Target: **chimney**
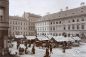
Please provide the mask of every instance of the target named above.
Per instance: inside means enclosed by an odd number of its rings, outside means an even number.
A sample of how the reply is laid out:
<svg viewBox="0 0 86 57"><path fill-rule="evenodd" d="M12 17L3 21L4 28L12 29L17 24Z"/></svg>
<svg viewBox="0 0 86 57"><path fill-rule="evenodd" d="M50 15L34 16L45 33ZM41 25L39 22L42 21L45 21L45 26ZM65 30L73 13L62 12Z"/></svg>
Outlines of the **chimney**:
<svg viewBox="0 0 86 57"><path fill-rule="evenodd" d="M81 2L81 4L79 5L84 6L85 4L85 2Z"/></svg>
<svg viewBox="0 0 86 57"><path fill-rule="evenodd" d="M70 7L66 6L66 10L70 9L68 8Z"/></svg>

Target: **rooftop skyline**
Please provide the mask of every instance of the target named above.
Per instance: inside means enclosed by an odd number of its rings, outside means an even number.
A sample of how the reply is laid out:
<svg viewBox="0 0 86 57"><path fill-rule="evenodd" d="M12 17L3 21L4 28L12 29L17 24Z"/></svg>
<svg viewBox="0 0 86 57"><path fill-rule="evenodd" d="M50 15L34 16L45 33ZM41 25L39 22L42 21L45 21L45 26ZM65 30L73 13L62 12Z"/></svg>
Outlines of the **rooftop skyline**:
<svg viewBox="0 0 86 57"><path fill-rule="evenodd" d="M17 15L18 16L22 16L24 12L28 12L32 13L43 16L44 14L45 16L48 12L51 13L59 12L61 8L62 9L65 10L65 7L68 6L69 8L70 9L80 7L80 3L83 2L85 2L86 4L86 0L9 0L9 14L12 16Z"/></svg>

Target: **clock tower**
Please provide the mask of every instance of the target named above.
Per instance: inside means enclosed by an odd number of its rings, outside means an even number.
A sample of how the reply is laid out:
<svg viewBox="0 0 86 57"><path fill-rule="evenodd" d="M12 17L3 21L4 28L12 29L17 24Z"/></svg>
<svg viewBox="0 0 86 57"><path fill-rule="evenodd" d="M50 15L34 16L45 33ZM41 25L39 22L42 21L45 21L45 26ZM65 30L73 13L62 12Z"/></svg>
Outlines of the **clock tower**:
<svg viewBox="0 0 86 57"><path fill-rule="evenodd" d="M7 48L7 42L8 34L9 22L9 0L0 0L0 53L4 52Z"/></svg>

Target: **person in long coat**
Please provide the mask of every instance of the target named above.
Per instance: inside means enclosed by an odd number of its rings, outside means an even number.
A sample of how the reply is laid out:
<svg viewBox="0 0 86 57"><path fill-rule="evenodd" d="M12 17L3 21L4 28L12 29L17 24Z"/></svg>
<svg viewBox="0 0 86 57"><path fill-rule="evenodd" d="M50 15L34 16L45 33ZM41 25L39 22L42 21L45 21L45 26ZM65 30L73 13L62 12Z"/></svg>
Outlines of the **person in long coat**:
<svg viewBox="0 0 86 57"><path fill-rule="evenodd" d="M63 53L65 53L66 48L67 44L64 40L63 45Z"/></svg>
<svg viewBox="0 0 86 57"><path fill-rule="evenodd" d="M50 57L49 54L49 48L46 48L46 52L44 57Z"/></svg>
<svg viewBox="0 0 86 57"><path fill-rule="evenodd" d="M33 45L32 50L32 54L35 54L35 47Z"/></svg>
<svg viewBox="0 0 86 57"><path fill-rule="evenodd" d="M52 53L52 45L50 45L50 53Z"/></svg>

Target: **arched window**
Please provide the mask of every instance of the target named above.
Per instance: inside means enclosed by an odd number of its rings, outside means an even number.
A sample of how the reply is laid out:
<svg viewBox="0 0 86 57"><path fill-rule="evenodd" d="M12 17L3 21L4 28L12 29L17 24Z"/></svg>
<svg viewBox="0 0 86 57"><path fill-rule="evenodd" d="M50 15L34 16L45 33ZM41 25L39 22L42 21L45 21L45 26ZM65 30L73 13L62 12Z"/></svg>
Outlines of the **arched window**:
<svg viewBox="0 0 86 57"><path fill-rule="evenodd" d="M75 22L74 18L72 21L73 22Z"/></svg>
<svg viewBox="0 0 86 57"><path fill-rule="evenodd" d="M68 25L68 30L70 30L70 25Z"/></svg>
<svg viewBox="0 0 86 57"><path fill-rule="evenodd" d="M75 29L74 25L72 25L72 29Z"/></svg>
<svg viewBox="0 0 86 57"><path fill-rule="evenodd" d="M58 23L61 24L61 21Z"/></svg>
<svg viewBox="0 0 86 57"><path fill-rule="evenodd" d="M52 22L51 23L52 25Z"/></svg>
<svg viewBox="0 0 86 57"><path fill-rule="evenodd" d="M66 29L64 26L64 31Z"/></svg>
<svg viewBox="0 0 86 57"><path fill-rule="evenodd" d="M70 34L68 34L68 37L70 37Z"/></svg>
<svg viewBox="0 0 86 57"><path fill-rule="evenodd" d="M55 31L55 27L53 27L53 31Z"/></svg>
<svg viewBox="0 0 86 57"><path fill-rule="evenodd" d="M77 25L77 29L79 29L79 25Z"/></svg>
<svg viewBox="0 0 86 57"><path fill-rule="evenodd" d="M83 17L81 21L84 21L84 19Z"/></svg>
<svg viewBox="0 0 86 57"><path fill-rule="evenodd" d="M83 25L82 23L81 28L84 29L84 24Z"/></svg>

